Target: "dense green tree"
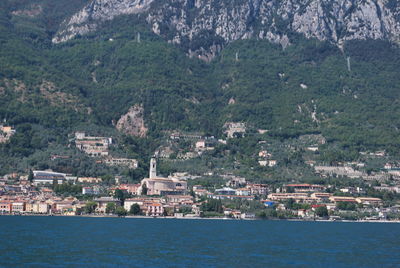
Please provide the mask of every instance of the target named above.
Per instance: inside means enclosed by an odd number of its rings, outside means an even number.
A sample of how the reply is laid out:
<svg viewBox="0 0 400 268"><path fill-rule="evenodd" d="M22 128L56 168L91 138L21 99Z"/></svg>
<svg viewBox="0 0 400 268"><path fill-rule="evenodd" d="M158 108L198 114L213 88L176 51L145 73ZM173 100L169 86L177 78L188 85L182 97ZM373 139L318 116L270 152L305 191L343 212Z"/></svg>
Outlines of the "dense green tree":
<svg viewBox="0 0 400 268"><path fill-rule="evenodd" d="M320 206L315 209L315 214L319 217L327 217L329 215L326 206Z"/></svg>
<svg viewBox="0 0 400 268"><path fill-rule="evenodd" d="M123 208L125 207L120 206L118 207L117 207L115 212L118 216L122 217L120 216L125 216L127 215L127 211Z"/></svg>
<svg viewBox="0 0 400 268"><path fill-rule="evenodd" d="M137 204L133 204L130 208L130 209L129 213L133 215L139 215L141 212L140 206Z"/></svg>
<svg viewBox="0 0 400 268"><path fill-rule="evenodd" d="M106 207L106 213L109 214L114 214L116 211L116 207L115 203L108 203Z"/></svg>
<svg viewBox="0 0 400 268"><path fill-rule="evenodd" d="M84 208L84 212L88 214L91 214L95 212L97 205L97 203L92 201L88 201L90 202L87 202Z"/></svg>
<svg viewBox="0 0 400 268"><path fill-rule="evenodd" d="M147 195L148 189L146 184L144 184L146 183L142 184L142 188L141 195Z"/></svg>
<svg viewBox="0 0 400 268"><path fill-rule="evenodd" d="M352 210L352 211L356 210L356 204L352 202L337 202L336 207L340 210Z"/></svg>

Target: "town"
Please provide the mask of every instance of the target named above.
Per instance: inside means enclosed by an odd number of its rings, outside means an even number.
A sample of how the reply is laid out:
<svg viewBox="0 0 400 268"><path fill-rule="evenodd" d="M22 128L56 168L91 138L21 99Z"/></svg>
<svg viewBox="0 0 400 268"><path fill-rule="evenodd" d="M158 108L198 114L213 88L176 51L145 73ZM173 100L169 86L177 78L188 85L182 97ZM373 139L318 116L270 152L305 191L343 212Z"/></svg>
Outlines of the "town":
<svg viewBox="0 0 400 268"><path fill-rule="evenodd" d="M336 188L332 186L305 183L287 184L279 186L268 184L250 183L245 178L229 175L224 178L225 184L221 188L209 187L202 185L193 185L191 176L186 173L162 177L157 175L157 158L151 158L148 178L143 178L139 184L121 183L116 176L111 184L105 184L102 178L90 177L78 177L51 171L33 171L28 174L9 174L0 179L0 214L7 215L60 215L71 216L75 215L116 216L166 217L185 218L214 217L228 219L291 219L314 220L359 220L382 221L399 220L400 214L400 204L388 204L380 198L366 196L366 191L359 187L352 187ZM391 190L398 192L399 188Z"/></svg>

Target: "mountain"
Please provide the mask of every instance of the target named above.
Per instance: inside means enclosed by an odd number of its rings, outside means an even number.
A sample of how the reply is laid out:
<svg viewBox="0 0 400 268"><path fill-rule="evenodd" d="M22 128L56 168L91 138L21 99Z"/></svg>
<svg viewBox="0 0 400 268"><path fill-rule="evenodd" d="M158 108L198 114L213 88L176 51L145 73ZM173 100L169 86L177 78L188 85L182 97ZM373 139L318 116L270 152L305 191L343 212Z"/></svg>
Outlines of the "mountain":
<svg viewBox="0 0 400 268"><path fill-rule="evenodd" d="M0 144L0 172L25 171L30 167L49 168L87 175L99 175L121 173L134 177L141 175L124 170L116 170L100 165L69 146L70 135L76 131L85 131L89 134L114 137L116 144L112 152L115 156L138 158L142 165L155 150L166 143L165 139L171 131L206 134L224 138L223 127L226 122L245 122L250 136L221 151L238 151L245 155L247 163L253 163L259 139L280 142L291 142L303 135L323 135L327 142L320 150L321 158L335 153L334 160L355 160L361 151L385 150L393 156L399 156L400 100L400 51L397 44L399 22L397 1L254 1L232 1L84 0L61 0L19 1L3 0L0 5L0 119L15 127L17 132L8 143ZM74 157L58 162L49 160L52 154L65 154ZM225 161L237 162L237 156L228 156ZM257 130L269 130L266 134L260 136Z"/></svg>
<svg viewBox="0 0 400 268"><path fill-rule="evenodd" d="M308 38L315 38L321 41L328 41L343 49L345 41L352 40L381 39L398 43L400 31L400 3L395 0L290 0L249 0L243 1L194 0L92 0L84 8L65 21L53 39L54 44L69 40L78 35L83 35L96 30L117 16L125 14L138 14L148 23L153 32L164 37L169 42L183 46L190 55L199 55L205 59L209 60L219 52L224 45L236 40L251 39L265 39L281 45L285 47L291 43L295 33L301 34Z"/></svg>

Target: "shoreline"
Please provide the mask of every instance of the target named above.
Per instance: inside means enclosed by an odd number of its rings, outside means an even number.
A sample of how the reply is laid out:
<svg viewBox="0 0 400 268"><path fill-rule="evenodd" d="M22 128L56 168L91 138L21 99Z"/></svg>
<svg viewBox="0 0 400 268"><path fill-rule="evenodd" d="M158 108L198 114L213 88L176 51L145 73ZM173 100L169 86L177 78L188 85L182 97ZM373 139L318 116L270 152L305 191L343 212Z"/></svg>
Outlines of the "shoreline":
<svg viewBox="0 0 400 268"><path fill-rule="evenodd" d="M394 221L386 220L340 220L318 219L272 219L263 219L259 218L245 219L225 218L215 217L190 217L158 216L128 216L106 215L71 215L49 214L0 214L0 216L20 216L24 217L28 216L41 217L75 217L98 218L115 218L138 219L167 219L190 220L212 220L235 221L281 221L304 222L319 222L354 223L400 223L400 220L392 220Z"/></svg>

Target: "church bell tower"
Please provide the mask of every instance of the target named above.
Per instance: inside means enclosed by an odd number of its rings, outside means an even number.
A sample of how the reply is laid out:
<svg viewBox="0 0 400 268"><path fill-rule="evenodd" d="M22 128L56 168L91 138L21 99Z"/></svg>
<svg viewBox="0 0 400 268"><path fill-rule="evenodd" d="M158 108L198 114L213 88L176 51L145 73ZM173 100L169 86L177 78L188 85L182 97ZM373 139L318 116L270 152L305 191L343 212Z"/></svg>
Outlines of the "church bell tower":
<svg viewBox="0 0 400 268"><path fill-rule="evenodd" d="M157 177L156 164L157 166L156 161L156 160L153 156L150 161L150 167L149 178L155 178Z"/></svg>

